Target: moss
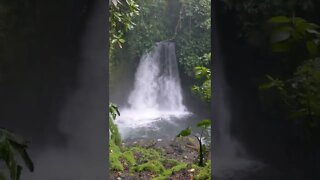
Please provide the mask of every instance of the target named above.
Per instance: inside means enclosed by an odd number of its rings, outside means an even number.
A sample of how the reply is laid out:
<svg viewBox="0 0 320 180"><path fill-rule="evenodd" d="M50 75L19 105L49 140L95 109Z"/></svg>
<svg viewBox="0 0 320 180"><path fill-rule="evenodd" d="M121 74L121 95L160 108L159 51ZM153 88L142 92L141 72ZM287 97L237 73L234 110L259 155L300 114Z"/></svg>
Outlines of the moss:
<svg viewBox="0 0 320 180"><path fill-rule="evenodd" d="M141 147L135 146L137 147L133 147L129 150L133 152L133 153L137 153L141 154L141 157L139 161L143 163L148 161L151 160L157 160L161 159L161 155L160 152L154 149L146 149Z"/></svg>
<svg viewBox="0 0 320 180"><path fill-rule="evenodd" d="M173 173L174 172L176 172L181 171L181 170L186 168L187 166L187 164L183 163L181 163L177 162L179 163L175 166L171 168L166 170L157 177L152 179L155 180L165 180L169 178Z"/></svg>
<svg viewBox="0 0 320 180"><path fill-rule="evenodd" d="M115 143L115 139L113 137L109 142L110 151L109 158L110 167L111 171L124 171L125 166L127 170L127 166L129 165L130 174L134 174L138 172L148 171L157 177L152 178L155 180L165 180L169 178L174 172L178 172L188 167L186 163L181 162L177 161L179 160L166 158L159 150L153 149L149 149L138 146L132 147L120 147ZM200 167L194 164L193 163L191 167L195 169L195 179L201 180L210 179L210 172L211 164L209 160L205 167Z"/></svg>
<svg viewBox="0 0 320 180"><path fill-rule="evenodd" d="M199 173L196 174L195 179L196 180L210 180L211 178L211 161L209 161L205 164L207 165L204 167L199 168Z"/></svg>
<svg viewBox="0 0 320 180"><path fill-rule="evenodd" d="M153 160L148 162L137 166L135 169L137 172L145 171L149 171L157 174L162 173L165 169L162 164L158 161L157 160Z"/></svg>
<svg viewBox="0 0 320 180"><path fill-rule="evenodd" d="M133 154L132 151L129 150L129 151L124 152L121 157L125 160L126 160L126 163L127 161L130 165L134 165L136 162Z"/></svg>
<svg viewBox="0 0 320 180"><path fill-rule="evenodd" d="M109 159L110 169L112 170L119 171L123 171L123 166L119 160L119 158L121 154L120 148L116 145L115 144L113 140L110 140L109 143Z"/></svg>
<svg viewBox="0 0 320 180"><path fill-rule="evenodd" d="M188 165L184 163L180 163L182 164L179 164L171 168L172 172L177 172L181 170L186 168L187 166Z"/></svg>
<svg viewBox="0 0 320 180"><path fill-rule="evenodd" d="M113 121L113 120L109 118L109 129L111 133L110 138L111 141L115 141L114 142L116 145L121 147L122 145L121 135L120 134L117 126Z"/></svg>
<svg viewBox="0 0 320 180"><path fill-rule="evenodd" d="M161 161L164 166L168 168L169 166L170 168L179 164L179 161L178 161L174 159L162 159Z"/></svg>
<svg viewBox="0 0 320 180"><path fill-rule="evenodd" d="M109 161L111 170L119 171L123 171L124 167L123 169L123 166L119 160L120 154L113 152L114 153L110 153L109 156Z"/></svg>

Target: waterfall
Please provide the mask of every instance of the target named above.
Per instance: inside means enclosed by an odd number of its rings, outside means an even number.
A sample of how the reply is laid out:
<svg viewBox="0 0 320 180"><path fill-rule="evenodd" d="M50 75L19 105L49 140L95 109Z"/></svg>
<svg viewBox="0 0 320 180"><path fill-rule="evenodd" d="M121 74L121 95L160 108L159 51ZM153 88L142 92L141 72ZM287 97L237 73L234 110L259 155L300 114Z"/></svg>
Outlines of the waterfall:
<svg viewBox="0 0 320 180"><path fill-rule="evenodd" d="M183 102L183 97L175 51L175 46L174 42L166 41L155 43L155 46L149 51L143 54L141 58L135 74L135 78L133 90L130 92L127 103L128 103L128 107L120 108L121 115L116 122L119 126L120 132L125 135L125 130L122 128L129 127L133 127L150 126L153 122L161 120L169 120L173 117L181 117L189 114Z"/></svg>
<svg viewBox="0 0 320 180"><path fill-rule="evenodd" d="M181 112L187 110L183 104L182 92L181 88L177 62L175 52L175 47L174 43L165 41L157 43L152 51L145 53L142 57L139 65L135 75L135 79L134 88L129 97L128 102L133 110L142 111L150 110L165 111L176 111Z"/></svg>

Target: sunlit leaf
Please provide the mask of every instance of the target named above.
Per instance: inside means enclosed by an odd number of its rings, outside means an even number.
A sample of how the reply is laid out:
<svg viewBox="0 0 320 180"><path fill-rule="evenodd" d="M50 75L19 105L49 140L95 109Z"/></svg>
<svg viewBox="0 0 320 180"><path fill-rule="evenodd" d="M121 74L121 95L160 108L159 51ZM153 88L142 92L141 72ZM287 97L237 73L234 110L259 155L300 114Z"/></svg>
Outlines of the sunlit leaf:
<svg viewBox="0 0 320 180"><path fill-rule="evenodd" d="M198 127L207 128L211 126L211 121L207 119L206 119L204 120L203 120L198 123L197 124Z"/></svg>
<svg viewBox="0 0 320 180"><path fill-rule="evenodd" d="M185 129L180 132L177 136L178 137L182 137L180 136L184 137L187 136L191 134L191 130L189 127Z"/></svg>

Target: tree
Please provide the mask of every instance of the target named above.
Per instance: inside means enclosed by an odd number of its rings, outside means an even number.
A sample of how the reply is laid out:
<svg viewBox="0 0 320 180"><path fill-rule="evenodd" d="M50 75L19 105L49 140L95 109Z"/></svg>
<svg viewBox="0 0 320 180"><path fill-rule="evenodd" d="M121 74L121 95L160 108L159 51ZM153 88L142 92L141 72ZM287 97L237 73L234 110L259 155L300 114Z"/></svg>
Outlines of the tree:
<svg viewBox="0 0 320 180"><path fill-rule="evenodd" d="M201 121L197 124L197 127L201 128L201 133L199 134L193 134L193 135L197 140L199 144L199 154L198 158L199 160L198 165L202 167L205 166L204 158L204 154L206 151L206 147L203 141L205 138L205 133L211 125L211 121L206 119ZM192 131L190 127L188 127L180 132L177 136L178 137L183 137L191 135Z"/></svg>
<svg viewBox="0 0 320 180"><path fill-rule="evenodd" d="M136 25L133 21L134 17L139 15L139 13L140 9L138 4L133 0L111 0L109 4L109 10L110 14L109 19L110 26L109 33L109 40L110 44L109 51L109 57L113 57L113 52L116 47L121 48L124 42L125 44L124 35L127 31L132 30L135 25Z"/></svg>

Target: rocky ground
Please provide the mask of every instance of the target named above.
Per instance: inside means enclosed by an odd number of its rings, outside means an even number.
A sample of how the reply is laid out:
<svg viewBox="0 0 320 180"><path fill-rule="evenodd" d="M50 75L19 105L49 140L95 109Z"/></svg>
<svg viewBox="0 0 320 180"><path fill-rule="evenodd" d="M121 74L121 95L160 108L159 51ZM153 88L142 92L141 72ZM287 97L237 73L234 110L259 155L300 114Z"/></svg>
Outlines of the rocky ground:
<svg viewBox="0 0 320 180"><path fill-rule="evenodd" d="M142 147L148 149L155 149L161 152L164 158L173 159L187 164L187 168L184 168L173 173L170 177L165 179L176 180L180 179L183 180L195 179L193 178L198 169L194 167L197 162L199 144L195 139L187 137L182 138L164 139L128 139L123 142L124 146L129 147L127 148L134 147ZM113 175L111 179L120 180L125 180L146 179L146 180L154 178L156 174L152 172L148 171L136 172L130 172L129 165L124 162L121 163L124 165L124 171L120 172L121 171L113 171ZM135 152L134 157L138 162L141 158L141 154ZM169 169L173 167L173 165L169 163L164 164L165 169ZM210 154L206 154L206 158L210 158Z"/></svg>

